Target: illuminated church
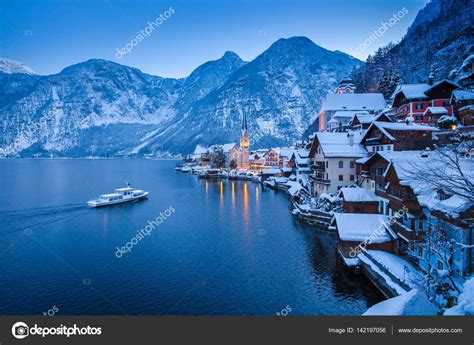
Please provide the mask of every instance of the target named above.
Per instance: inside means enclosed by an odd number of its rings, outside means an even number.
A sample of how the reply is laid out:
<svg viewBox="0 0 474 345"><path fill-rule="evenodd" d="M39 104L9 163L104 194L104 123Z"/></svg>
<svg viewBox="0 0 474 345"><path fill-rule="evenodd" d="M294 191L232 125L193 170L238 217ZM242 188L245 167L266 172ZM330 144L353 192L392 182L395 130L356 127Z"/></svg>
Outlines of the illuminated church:
<svg viewBox="0 0 474 345"><path fill-rule="evenodd" d="M249 169L250 167L249 158L250 152L249 141L249 137L247 121L247 117L245 113L244 113L242 122L242 126L240 139L239 156L238 154L237 164L238 168L245 169Z"/></svg>

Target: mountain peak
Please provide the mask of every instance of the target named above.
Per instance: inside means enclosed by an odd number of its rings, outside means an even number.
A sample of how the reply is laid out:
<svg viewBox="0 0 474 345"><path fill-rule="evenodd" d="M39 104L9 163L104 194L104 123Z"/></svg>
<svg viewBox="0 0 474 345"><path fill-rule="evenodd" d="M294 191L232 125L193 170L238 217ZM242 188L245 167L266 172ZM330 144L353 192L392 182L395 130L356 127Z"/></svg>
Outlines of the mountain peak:
<svg viewBox="0 0 474 345"><path fill-rule="evenodd" d="M232 51L226 51L222 57L221 59L233 59L241 61L243 61L240 57L239 55Z"/></svg>
<svg viewBox="0 0 474 345"><path fill-rule="evenodd" d="M20 62L13 60L12 60L5 58L0 58L0 73L10 74L17 73L27 74L31 75L35 75L36 73L29 67Z"/></svg>

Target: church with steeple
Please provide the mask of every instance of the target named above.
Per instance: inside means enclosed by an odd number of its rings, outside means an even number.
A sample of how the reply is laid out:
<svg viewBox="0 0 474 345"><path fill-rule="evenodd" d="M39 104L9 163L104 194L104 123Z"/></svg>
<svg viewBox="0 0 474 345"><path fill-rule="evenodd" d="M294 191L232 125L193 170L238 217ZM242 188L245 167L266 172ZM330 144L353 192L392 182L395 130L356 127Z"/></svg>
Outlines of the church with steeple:
<svg viewBox="0 0 474 345"><path fill-rule="evenodd" d="M248 129L247 121L247 117L245 113L243 114L241 134L240 139L239 156L237 162L237 164L238 168L245 169L249 169L250 167L249 159L250 153L250 149L249 145L250 145Z"/></svg>

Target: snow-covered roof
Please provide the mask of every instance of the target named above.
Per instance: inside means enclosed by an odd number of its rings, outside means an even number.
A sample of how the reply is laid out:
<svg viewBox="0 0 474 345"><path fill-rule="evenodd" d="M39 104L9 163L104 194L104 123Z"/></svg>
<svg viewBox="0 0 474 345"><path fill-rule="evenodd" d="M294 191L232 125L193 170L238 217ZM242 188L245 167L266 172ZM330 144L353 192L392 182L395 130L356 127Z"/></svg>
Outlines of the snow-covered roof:
<svg viewBox="0 0 474 345"><path fill-rule="evenodd" d="M300 184L300 183L293 181L289 181L288 180L287 185L290 185L290 188L288 189L288 193L293 196L296 196L303 188Z"/></svg>
<svg viewBox="0 0 474 345"><path fill-rule="evenodd" d="M280 155L285 157L289 159L293 154L296 150L296 149L292 147L287 147L289 148L280 148Z"/></svg>
<svg viewBox="0 0 474 345"><path fill-rule="evenodd" d="M386 130L405 131L435 131L439 129L429 126L418 124L411 123L407 124L404 122L386 122L374 121L370 126L368 130L367 130L362 138L362 141L366 137L372 127L372 126L376 126L381 132L391 140L395 141L396 138Z"/></svg>
<svg viewBox="0 0 474 345"><path fill-rule="evenodd" d="M459 101L465 101L474 100L474 90L453 90L452 95L452 97L454 97Z"/></svg>
<svg viewBox="0 0 474 345"><path fill-rule="evenodd" d="M459 109L459 111L470 110L474 110L474 104L469 104L471 105L467 105Z"/></svg>
<svg viewBox="0 0 474 345"><path fill-rule="evenodd" d="M371 160L369 159L375 155L371 155L373 156L369 156L361 158L356 160L355 162L360 164L364 164L369 160Z"/></svg>
<svg viewBox="0 0 474 345"><path fill-rule="evenodd" d="M398 316L433 316L437 315L437 308L430 302L425 294L417 289L414 289L403 294L378 303L369 308L362 316L391 316L389 315Z"/></svg>
<svg viewBox="0 0 474 345"><path fill-rule="evenodd" d="M444 115L442 116L438 119L438 123L441 123L449 121L457 123L455 122L457 122L457 118L453 115L449 116L448 115Z"/></svg>
<svg viewBox="0 0 474 345"><path fill-rule="evenodd" d="M424 93L432 86L426 83L420 83L418 84L402 84L397 87L392 97L394 98L397 94L401 93L408 99L424 99L429 97Z"/></svg>
<svg viewBox="0 0 474 345"><path fill-rule="evenodd" d="M335 213L335 219L339 238L344 241L352 241L361 242L370 241L370 243L381 243L393 240L389 233L387 227L389 227L389 217L384 215L373 214Z"/></svg>
<svg viewBox="0 0 474 345"><path fill-rule="evenodd" d="M228 143L223 145L222 144L222 148L225 154L226 153L227 153L235 147L238 145L235 143Z"/></svg>
<svg viewBox="0 0 474 345"><path fill-rule="evenodd" d="M455 82L452 81L448 79L444 79L440 80L431 85L430 86L425 92L425 93L429 93L430 90L435 88L439 86L441 84L445 83L450 84L455 87L458 88L460 88L460 85Z"/></svg>
<svg viewBox="0 0 474 345"><path fill-rule="evenodd" d="M385 101L383 95L380 93L361 93L359 94L328 94L321 107L321 112L330 111L345 111L349 110L356 111L361 111L365 110L370 111L377 111L381 110L385 108Z"/></svg>
<svg viewBox="0 0 474 345"><path fill-rule="evenodd" d="M360 113L356 114L357 118L361 124L364 124L374 122L377 117L376 115L366 114L358 114Z"/></svg>
<svg viewBox="0 0 474 345"><path fill-rule="evenodd" d="M357 113L358 117L360 115L364 115L375 116L373 115L368 115L370 114L366 111L357 111L349 110L347 111L336 111L334 115L333 114L333 118L348 118L352 119Z"/></svg>
<svg viewBox="0 0 474 345"><path fill-rule="evenodd" d="M444 107L434 106L432 107L427 107L427 108L424 113L425 116L428 112L429 112L435 115L444 115L448 114L448 109Z"/></svg>
<svg viewBox="0 0 474 345"><path fill-rule="evenodd" d="M264 160L261 158L263 157L258 154L258 153L254 153L249 155L249 160L254 160L252 161L259 160Z"/></svg>
<svg viewBox="0 0 474 345"><path fill-rule="evenodd" d="M413 123L408 125L404 122L383 122L375 121L374 123L378 128L382 128L387 129L399 131L434 131L438 130L437 128L429 126L419 124L415 124Z"/></svg>
<svg viewBox="0 0 474 345"><path fill-rule="evenodd" d="M265 169L261 171L263 173L261 174L270 175L279 174L281 173L281 169Z"/></svg>
<svg viewBox="0 0 474 345"><path fill-rule="evenodd" d="M345 187L347 188L341 188L340 193L342 193L344 201L349 202L369 202L378 201L378 199L374 191L369 189L356 187L357 188L349 188Z"/></svg>
<svg viewBox="0 0 474 345"><path fill-rule="evenodd" d="M411 188L416 196L419 203L422 207L426 207L431 210L437 210L450 215L455 218L462 212L466 211L473 203L459 195L464 195L463 191L453 195L445 200L441 200L438 191L444 186L449 190L456 190L456 183L464 182L474 184L474 159L459 157L459 165L461 172L456 169L447 163L447 158L436 151L429 152L423 151L403 151L393 152L377 152L382 156L390 161L386 174L392 166L400 180L400 184ZM430 175L429 171L439 171L442 176L451 177L445 180L439 179L436 181L432 181L422 178L424 172ZM453 184L453 180L458 182Z"/></svg>
<svg viewBox="0 0 474 345"><path fill-rule="evenodd" d="M352 132L348 133L344 132L320 132L315 135L320 145L325 157L350 157L359 158L363 157L367 155L367 151L363 146L359 144L361 139L361 134L358 132ZM353 145L350 144L350 134L354 134L353 135Z"/></svg>

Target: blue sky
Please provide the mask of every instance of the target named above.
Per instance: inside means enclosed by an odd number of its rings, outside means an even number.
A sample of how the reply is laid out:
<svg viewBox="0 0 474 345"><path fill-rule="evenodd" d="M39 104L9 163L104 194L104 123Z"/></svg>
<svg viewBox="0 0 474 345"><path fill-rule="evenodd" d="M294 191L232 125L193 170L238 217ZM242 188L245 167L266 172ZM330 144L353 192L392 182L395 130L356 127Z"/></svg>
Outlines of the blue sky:
<svg viewBox="0 0 474 345"><path fill-rule="evenodd" d="M188 0L156 1L142 0L0 0L0 56L20 61L31 67L39 74L53 74L72 64L94 58L102 58L138 68L147 73L169 77L185 77L200 64L221 57L225 51L232 50L245 60L251 60L261 53L280 37L307 36L318 45L331 50L339 50L349 53L367 39L369 34L405 7L409 12L357 57L363 59L377 48L402 37L420 9L425 6L428 0L285 0L231 0ZM138 33L171 7L175 11L169 17L158 21L160 25L118 60L117 48L125 47Z"/></svg>

